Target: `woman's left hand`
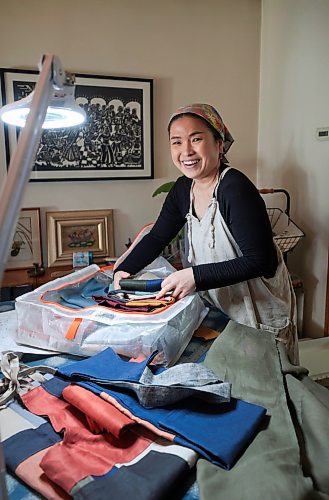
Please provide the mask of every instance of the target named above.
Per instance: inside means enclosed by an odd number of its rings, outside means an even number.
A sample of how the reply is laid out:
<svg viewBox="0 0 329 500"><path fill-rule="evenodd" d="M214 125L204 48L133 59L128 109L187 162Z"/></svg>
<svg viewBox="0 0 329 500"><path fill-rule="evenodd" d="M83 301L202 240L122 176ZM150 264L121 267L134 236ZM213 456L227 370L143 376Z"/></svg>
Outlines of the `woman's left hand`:
<svg viewBox="0 0 329 500"><path fill-rule="evenodd" d="M172 296L176 299L181 299L195 290L195 283L194 276L192 268L185 268L187 269L180 270L173 273L162 281L161 291L156 296L157 300L161 298L168 292L172 291Z"/></svg>

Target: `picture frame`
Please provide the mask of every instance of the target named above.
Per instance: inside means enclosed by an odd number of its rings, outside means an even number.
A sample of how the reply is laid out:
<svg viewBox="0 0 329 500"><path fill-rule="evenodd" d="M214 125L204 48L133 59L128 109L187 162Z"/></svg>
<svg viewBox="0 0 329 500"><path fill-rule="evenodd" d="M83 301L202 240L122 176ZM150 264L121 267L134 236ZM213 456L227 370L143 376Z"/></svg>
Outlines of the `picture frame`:
<svg viewBox="0 0 329 500"><path fill-rule="evenodd" d="M41 237L40 214L40 208L22 208L16 226L8 259L6 263L6 269L26 269L33 268L35 264L42 265L42 252Z"/></svg>
<svg viewBox="0 0 329 500"><path fill-rule="evenodd" d="M76 74L75 101L86 110L87 121L80 126L63 129L43 131L34 167L30 176L30 182L57 181L122 180L127 179L150 179L154 177L153 128L153 79L84 74ZM4 104L18 100L30 94L33 90L39 74L38 71L0 68L0 76ZM8 168L11 156L16 146L20 128L4 125L6 159Z"/></svg>
<svg viewBox="0 0 329 500"><path fill-rule="evenodd" d="M48 260L48 267L67 265L72 264L73 258L73 252L78 252L83 251L92 252L93 262L104 262L105 258L114 255L113 209L107 209L105 210L58 211L46 212L47 238Z"/></svg>

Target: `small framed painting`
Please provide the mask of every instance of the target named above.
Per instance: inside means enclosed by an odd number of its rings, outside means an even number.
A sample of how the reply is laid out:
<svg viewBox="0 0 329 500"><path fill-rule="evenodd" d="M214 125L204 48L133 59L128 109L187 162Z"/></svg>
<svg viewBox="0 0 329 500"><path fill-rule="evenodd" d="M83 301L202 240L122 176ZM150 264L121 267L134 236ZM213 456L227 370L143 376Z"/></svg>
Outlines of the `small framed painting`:
<svg viewBox="0 0 329 500"><path fill-rule="evenodd" d="M40 208L27 208L21 210L14 233L9 255L6 265L6 269L25 269L32 268L35 263L42 265L41 233L40 226Z"/></svg>
<svg viewBox="0 0 329 500"><path fill-rule="evenodd" d="M48 260L48 267L73 264L73 253L80 252L91 252L93 262L103 262L105 258L114 254L113 213L112 209L106 210L61 211L53 212L47 212L46 216L47 224Z"/></svg>

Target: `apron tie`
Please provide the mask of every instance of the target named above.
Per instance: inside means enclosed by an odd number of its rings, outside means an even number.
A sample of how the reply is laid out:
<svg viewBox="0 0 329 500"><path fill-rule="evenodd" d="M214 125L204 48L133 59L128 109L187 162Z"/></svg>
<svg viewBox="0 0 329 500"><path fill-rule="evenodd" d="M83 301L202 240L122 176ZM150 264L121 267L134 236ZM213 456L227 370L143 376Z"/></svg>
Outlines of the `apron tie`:
<svg viewBox="0 0 329 500"><path fill-rule="evenodd" d="M215 197L213 197L211 203L211 210L210 229L211 240L209 243L209 248L213 249L215 246L215 226L214 222L215 218L217 205L217 201Z"/></svg>
<svg viewBox="0 0 329 500"><path fill-rule="evenodd" d="M13 352L6 352L2 354L0 367L4 377L0 382L0 409L6 407L7 403L16 396L19 396L31 388L31 384L36 381L40 383L44 382L46 380L40 372L53 374L57 371L54 368L45 366L39 366L31 367L19 363L19 356Z"/></svg>
<svg viewBox="0 0 329 500"><path fill-rule="evenodd" d="M187 259L190 264L192 263L192 258L194 251L192 245L192 216L191 212L190 212L186 214L187 223L188 235L187 233L188 239L189 250Z"/></svg>

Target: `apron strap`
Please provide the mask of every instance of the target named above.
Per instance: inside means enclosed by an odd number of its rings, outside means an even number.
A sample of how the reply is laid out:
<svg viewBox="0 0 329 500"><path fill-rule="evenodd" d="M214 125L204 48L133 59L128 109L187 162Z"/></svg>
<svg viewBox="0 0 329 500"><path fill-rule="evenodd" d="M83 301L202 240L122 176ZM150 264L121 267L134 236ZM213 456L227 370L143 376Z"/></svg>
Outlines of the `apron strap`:
<svg viewBox="0 0 329 500"><path fill-rule="evenodd" d="M217 193L219 185L225 174L229 171L231 167L225 167L218 177L211 202L210 231L210 238L209 247L214 249L215 245L215 225L214 223L216 215L217 203ZM187 232L189 248L188 258L187 259L189 263L193 264L194 256L194 250L192 244L192 228L193 206L193 188L196 181L193 180L190 190L190 198L189 211L186 215L187 225Z"/></svg>
<svg viewBox="0 0 329 500"><path fill-rule="evenodd" d="M11 400L25 392L31 388L34 381L41 383L46 380L42 374L43 373L55 374L56 369L48 366L29 366L22 364L20 364L18 354L9 351L2 354L0 367L4 377L0 382L0 409L5 407Z"/></svg>

